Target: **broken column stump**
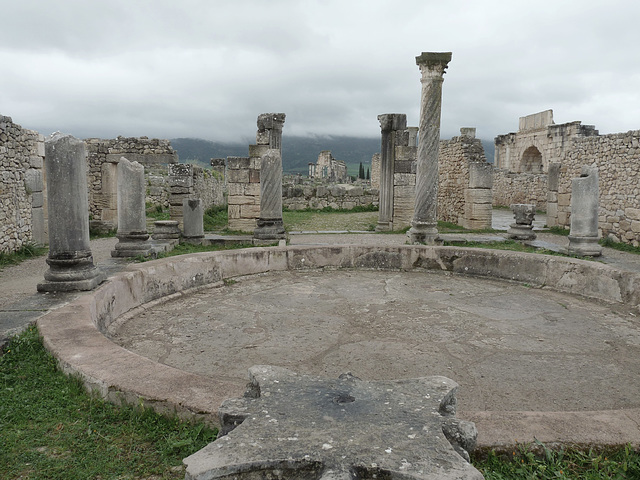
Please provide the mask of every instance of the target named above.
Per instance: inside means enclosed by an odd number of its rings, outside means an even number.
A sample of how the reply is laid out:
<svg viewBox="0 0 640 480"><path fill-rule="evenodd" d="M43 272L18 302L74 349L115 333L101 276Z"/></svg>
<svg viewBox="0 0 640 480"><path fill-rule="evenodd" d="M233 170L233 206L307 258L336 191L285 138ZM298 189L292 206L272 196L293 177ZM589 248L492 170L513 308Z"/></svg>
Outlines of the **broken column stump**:
<svg viewBox="0 0 640 480"><path fill-rule="evenodd" d="M457 384L448 378L438 376L392 381L363 381L349 374L343 374L336 380L297 374L284 368L269 366L255 366L249 369L250 382L244 398L227 400L220 406L219 415L222 426L219 439L185 459L187 480L199 480L220 478L337 479L383 478L388 479L483 479L482 475L468 462L468 451L474 448L477 435L475 424L455 419Z"/></svg>
<svg viewBox="0 0 640 480"><path fill-rule="evenodd" d="M510 225L510 227L507 231L508 236L510 239L521 240L533 240L537 237L533 230L533 223L535 216L535 205L531 204L511 204L510 208L514 214L515 223Z"/></svg>

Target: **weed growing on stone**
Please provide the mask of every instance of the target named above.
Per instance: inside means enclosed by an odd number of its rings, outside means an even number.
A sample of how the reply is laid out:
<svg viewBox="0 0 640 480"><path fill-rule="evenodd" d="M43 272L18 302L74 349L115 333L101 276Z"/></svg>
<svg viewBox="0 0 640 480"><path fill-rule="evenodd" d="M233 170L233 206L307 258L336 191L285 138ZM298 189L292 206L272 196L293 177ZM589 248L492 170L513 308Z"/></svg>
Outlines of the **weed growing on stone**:
<svg viewBox="0 0 640 480"><path fill-rule="evenodd" d="M44 255L48 253L48 248L31 243L23 245L18 251L8 253L0 252L0 270L7 266L19 264L21 262L28 259Z"/></svg>
<svg viewBox="0 0 640 480"><path fill-rule="evenodd" d="M607 237L608 238L602 238L599 242L602 246L624 252L636 254L640 254L640 248L629 244L620 242L616 242L611 239Z"/></svg>
<svg viewBox="0 0 640 480"><path fill-rule="evenodd" d="M546 230L549 233L555 234L557 235L568 236L570 232L570 230L560 226L554 226L550 227L547 227Z"/></svg>
<svg viewBox="0 0 640 480"><path fill-rule="evenodd" d="M486 454L481 453L474 455L473 462L474 466L483 473L486 480L537 479L581 479L588 480L621 479L640 479L640 454L629 446L616 449L597 449L593 448L586 450L573 449L567 450L562 449L554 450L548 448L539 441L534 445L520 445L508 454L499 454L493 451Z"/></svg>
<svg viewBox="0 0 640 480"><path fill-rule="evenodd" d="M205 231L220 231L226 228L228 224L228 214L227 205L221 205L219 206L213 206L207 209L204 213L203 222Z"/></svg>
<svg viewBox="0 0 640 480"><path fill-rule="evenodd" d="M13 338L0 360L0 478L7 479L27 478L33 480L46 479L75 480L92 478L163 479L183 479L185 474L180 460L215 440L216 432L205 426L182 422L175 418L163 417L148 409L114 406L85 392L80 381L66 376L58 370L55 359L45 351L35 327L30 327L24 334Z"/></svg>

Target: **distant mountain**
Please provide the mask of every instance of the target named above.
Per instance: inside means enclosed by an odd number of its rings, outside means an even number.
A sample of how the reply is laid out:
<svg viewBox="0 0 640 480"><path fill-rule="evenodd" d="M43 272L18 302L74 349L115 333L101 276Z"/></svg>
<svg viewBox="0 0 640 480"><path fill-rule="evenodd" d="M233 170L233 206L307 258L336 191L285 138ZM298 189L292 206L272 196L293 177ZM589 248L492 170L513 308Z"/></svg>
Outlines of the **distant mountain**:
<svg viewBox="0 0 640 480"><path fill-rule="evenodd" d="M380 150L380 138L373 138L351 137L346 136L306 137L283 135L282 141L283 163L283 169L285 173L308 173L308 163L316 163L319 153L324 150L330 150L334 158L345 161L348 166L349 175L357 175L360 162L364 165L365 169L369 168L372 155ZM178 152L181 163L198 163L209 167L211 158L225 158L229 156L248 156L248 144L216 142L193 138L178 138L171 140L172 147ZM492 164L494 155L494 148L493 141L482 140L487 160Z"/></svg>

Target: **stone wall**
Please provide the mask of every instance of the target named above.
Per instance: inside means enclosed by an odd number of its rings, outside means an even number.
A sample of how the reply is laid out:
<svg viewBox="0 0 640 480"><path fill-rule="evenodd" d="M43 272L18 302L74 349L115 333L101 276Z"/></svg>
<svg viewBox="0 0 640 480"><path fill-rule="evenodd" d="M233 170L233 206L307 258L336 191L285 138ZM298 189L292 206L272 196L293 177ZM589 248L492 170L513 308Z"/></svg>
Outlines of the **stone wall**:
<svg viewBox="0 0 640 480"><path fill-rule="evenodd" d="M600 193L599 222L600 235L614 240L632 244L636 246L640 245L640 172L638 166L640 162L640 130L623 133L581 138L576 138L560 161L557 188L557 217L551 220L557 225L570 228L571 179L579 176L582 165L597 166L599 173L599 189Z"/></svg>
<svg viewBox="0 0 640 480"><path fill-rule="evenodd" d="M535 204L537 209L546 211L547 207L547 199L548 179L547 174L541 173L536 174L530 173L515 173L502 169L494 169L493 180L493 206L508 206L515 203L531 204Z"/></svg>
<svg viewBox="0 0 640 480"><path fill-rule="evenodd" d="M557 161L565 152L570 147L572 139L598 135L598 131L592 125L582 125L579 121L556 125L553 121L553 110L549 110L519 118L519 132L496 136L495 141L495 151L494 164L497 168L517 173L546 173L550 162Z"/></svg>
<svg viewBox="0 0 640 480"><path fill-rule="evenodd" d="M328 207L336 209L352 209L357 206L378 205L378 191L366 187L348 184L322 185L319 186L287 184L283 186L283 207L290 210L317 209Z"/></svg>
<svg viewBox="0 0 640 480"><path fill-rule="evenodd" d="M233 230L251 232L255 229L260 210L260 175L261 157L228 157L227 162L228 215L228 229Z"/></svg>
<svg viewBox="0 0 640 480"><path fill-rule="evenodd" d="M34 131L25 129L14 123L10 117L0 116L0 253L14 252L29 242L47 243L44 210L45 196L43 179L44 137Z"/></svg>
<svg viewBox="0 0 640 480"><path fill-rule="evenodd" d="M171 146L169 140L155 139L149 139L148 137L128 138L119 136L115 139L102 139L92 138L85 140L87 145L88 157L89 212L94 222L102 224L102 228L117 228L117 164L120 158L124 156L130 161L136 161L144 166L146 175L160 176L165 173L168 164L178 163L178 156Z"/></svg>

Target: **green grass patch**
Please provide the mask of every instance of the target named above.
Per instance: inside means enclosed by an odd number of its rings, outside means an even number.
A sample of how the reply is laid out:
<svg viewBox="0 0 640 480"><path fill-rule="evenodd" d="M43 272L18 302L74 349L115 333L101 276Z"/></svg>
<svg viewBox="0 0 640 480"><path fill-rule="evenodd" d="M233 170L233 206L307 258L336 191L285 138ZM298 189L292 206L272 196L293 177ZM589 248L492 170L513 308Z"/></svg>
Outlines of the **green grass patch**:
<svg viewBox="0 0 640 480"><path fill-rule="evenodd" d="M561 226L553 226L545 229L548 233L550 233L563 236L568 236L570 232L570 230L565 228Z"/></svg>
<svg viewBox="0 0 640 480"><path fill-rule="evenodd" d="M616 242L611 239L607 237L599 240L600 245L604 247L611 248L619 251L636 254L640 254L640 247L633 246L633 245L621 242Z"/></svg>
<svg viewBox="0 0 640 480"><path fill-rule="evenodd" d="M322 210L287 210L283 211L283 222L287 231L343 231L347 230L372 231L377 223L378 215L377 210L356 212L347 210L332 210L324 209Z"/></svg>
<svg viewBox="0 0 640 480"><path fill-rule="evenodd" d="M146 217L151 218L155 221L166 220L170 220L170 212L168 208L165 209L162 205L154 205L146 204Z"/></svg>
<svg viewBox="0 0 640 480"><path fill-rule="evenodd" d="M44 255L48 253L48 247L41 246L31 243L24 245L15 252L9 253L0 252L0 271L5 267L18 264L23 261L26 260Z"/></svg>
<svg viewBox="0 0 640 480"><path fill-rule="evenodd" d="M227 205L221 205L219 206L213 206L207 209L204 213L203 221L204 227L204 231L225 231L228 224L228 209Z"/></svg>
<svg viewBox="0 0 640 480"><path fill-rule="evenodd" d="M78 380L66 376L58 370L55 359L45 351L35 327L30 327L24 334L13 338L0 360L0 479L58 479L63 480L106 479L182 479L185 475L180 460L215 440L216 432L202 425L195 425L159 415L148 409L115 406L86 393Z"/></svg>
<svg viewBox="0 0 640 480"><path fill-rule="evenodd" d="M640 479L640 454L629 446L615 449L590 449L586 450L570 449L551 450L539 442L533 446L519 446L508 454L498 454L493 451L483 455L473 455L472 462L475 467L482 472L486 480L537 479L579 479L588 480L621 479Z"/></svg>

